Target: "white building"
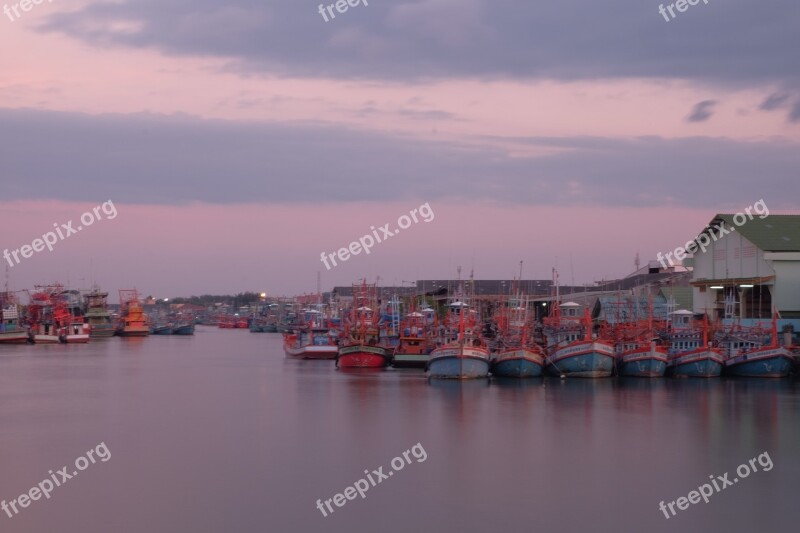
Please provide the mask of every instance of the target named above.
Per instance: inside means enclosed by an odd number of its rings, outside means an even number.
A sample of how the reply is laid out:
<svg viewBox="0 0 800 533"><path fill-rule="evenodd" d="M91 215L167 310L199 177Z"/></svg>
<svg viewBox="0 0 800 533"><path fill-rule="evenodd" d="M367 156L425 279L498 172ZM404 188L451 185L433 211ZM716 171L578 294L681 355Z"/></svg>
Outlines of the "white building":
<svg viewBox="0 0 800 533"><path fill-rule="evenodd" d="M693 271L691 284L693 288L693 306L696 313L708 313L711 319L724 318L761 320L770 319L773 307L778 310L782 325L793 322L795 331L800 331L800 215L769 215L762 219L756 216L737 227L732 214L717 214L709 224L711 231L707 227L698 238L698 242L711 241L704 250L700 249L693 255ZM721 223L726 231L734 229L723 236L716 228ZM751 320L743 320L743 324Z"/></svg>

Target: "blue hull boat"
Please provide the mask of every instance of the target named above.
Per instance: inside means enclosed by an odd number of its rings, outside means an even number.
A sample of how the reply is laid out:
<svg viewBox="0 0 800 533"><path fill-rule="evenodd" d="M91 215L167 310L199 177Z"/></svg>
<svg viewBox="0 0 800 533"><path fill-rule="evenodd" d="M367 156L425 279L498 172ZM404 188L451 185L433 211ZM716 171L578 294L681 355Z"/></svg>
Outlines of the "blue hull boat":
<svg viewBox="0 0 800 533"><path fill-rule="evenodd" d="M736 356L725 361L724 372L727 375L743 377L785 377L789 375L792 369L793 361L789 351L781 347L768 347L754 350L749 353Z"/></svg>
<svg viewBox="0 0 800 533"><path fill-rule="evenodd" d="M490 368L490 358L487 350L481 347L458 345L439 348L433 351L428 365L429 377L447 379L460 379L483 378L488 376Z"/></svg>
<svg viewBox="0 0 800 533"><path fill-rule="evenodd" d="M491 366L492 376L525 378L528 377L540 377L543 373L544 359L542 355L533 351L525 349L512 349L500 353L495 358Z"/></svg>
<svg viewBox="0 0 800 533"><path fill-rule="evenodd" d="M676 377L717 377L721 375L724 360L722 355L718 350L699 349L684 353L678 354L671 359L667 368L667 374Z"/></svg>
<svg viewBox="0 0 800 533"><path fill-rule="evenodd" d="M563 347L555 349L546 361L546 369L547 373L554 376L577 377L594 378L611 376L614 365L614 349L609 343L594 341L578 341Z"/></svg>
<svg viewBox="0 0 800 533"><path fill-rule="evenodd" d="M621 353L617 355L617 372L619 376L642 377L661 377L665 375L668 363L668 357L666 349L653 345L649 346L640 346Z"/></svg>
<svg viewBox="0 0 800 533"><path fill-rule="evenodd" d="M644 377L661 377L665 375L667 364L666 360L651 358L653 359L645 359L622 363L620 364L618 372L619 376Z"/></svg>
<svg viewBox="0 0 800 533"><path fill-rule="evenodd" d="M194 324L184 324L173 328L172 333L174 335L194 335L195 331Z"/></svg>

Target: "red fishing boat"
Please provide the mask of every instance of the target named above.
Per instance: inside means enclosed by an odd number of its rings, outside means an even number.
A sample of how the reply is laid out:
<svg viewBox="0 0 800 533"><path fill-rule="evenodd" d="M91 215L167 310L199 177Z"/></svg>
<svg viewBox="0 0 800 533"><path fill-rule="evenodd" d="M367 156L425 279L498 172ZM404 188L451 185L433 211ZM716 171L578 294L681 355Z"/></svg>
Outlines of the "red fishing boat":
<svg viewBox="0 0 800 533"><path fill-rule="evenodd" d="M336 360L336 366L340 368L384 368L391 362L390 348L381 345L380 330L378 325L377 296L377 284L366 284L366 280L362 284L353 286L353 303L350 320L346 325L345 338L340 344Z"/></svg>
<svg viewBox="0 0 800 533"><path fill-rule="evenodd" d="M57 296L64 288L59 285L52 285L50 286L34 286L34 293L30 293L30 301L28 309L28 319L30 326L30 337L33 342L37 344L56 344L60 342L58 331L59 326L54 316L54 305L58 300Z"/></svg>

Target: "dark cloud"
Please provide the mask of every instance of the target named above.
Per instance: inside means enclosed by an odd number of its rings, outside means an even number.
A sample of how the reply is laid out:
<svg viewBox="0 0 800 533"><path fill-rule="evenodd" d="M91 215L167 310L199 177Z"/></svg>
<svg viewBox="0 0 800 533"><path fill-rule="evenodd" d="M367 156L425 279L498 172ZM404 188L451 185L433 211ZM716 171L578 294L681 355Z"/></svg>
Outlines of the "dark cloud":
<svg viewBox="0 0 800 533"><path fill-rule="evenodd" d="M0 110L0 173L3 177L2 200L35 199L171 204L199 201L225 204L251 202L272 203L417 200L432 201L473 199L535 205L648 206L671 205L698 207L730 203L748 205L763 196L779 195L770 205L797 198L800 193L797 171L800 166L800 152L795 144L780 141L740 142L725 139L697 137L677 139L653 137L622 139L587 137L475 137L464 143L418 140L371 131L362 131L321 124L297 123L244 123L200 119L183 115L90 115L26 110ZM547 155L521 157L528 148Z"/></svg>
<svg viewBox="0 0 800 533"><path fill-rule="evenodd" d="M800 122L800 98L794 104L789 114L789 121L795 123Z"/></svg>
<svg viewBox="0 0 800 533"><path fill-rule="evenodd" d="M326 23L317 11L319 0L169 0L119 0L113 3L95 2L73 12L51 15L39 30L63 33L94 45L157 49L168 54L231 58L229 69L245 74L264 73L319 77L404 80L464 77L573 80L612 77L680 78L739 84L774 82L796 87L800 82L800 64L792 51L800 49L800 11L795 0L732 0L699 4L668 23L659 13L657 2L633 2L629 0L569 0L547 1L513 0L410 0L376 1L356 7Z"/></svg>
<svg viewBox="0 0 800 533"><path fill-rule="evenodd" d="M785 92L781 93L775 93L771 94L760 104L759 109L767 111L770 111L782 108L782 107L786 106L791 95L788 93Z"/></svg>
<svg viewBox="0 0 800 533"><path fill-rule="evenodd" d="M713 100L706 100L695 104L691 113L687 118L687 122L706 122L713 114L712 108L716 105L717 102Z"/></svg>

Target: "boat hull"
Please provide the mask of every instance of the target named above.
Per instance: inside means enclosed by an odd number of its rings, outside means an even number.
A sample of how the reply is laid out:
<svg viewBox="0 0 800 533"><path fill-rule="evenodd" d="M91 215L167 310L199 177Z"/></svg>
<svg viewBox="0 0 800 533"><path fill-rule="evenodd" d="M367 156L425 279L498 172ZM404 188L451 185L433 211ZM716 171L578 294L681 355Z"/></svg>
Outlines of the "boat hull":
<svg viewBox="0 0 800 533"><path fill-rule="evenodd" d="M336 361L339 368L382 368L388 366L390 359L387 349L378 346L360 345L339 347L336 357Z"/></svg>
<svg viewBox="0 0 800 533"><path fill-rule="evenodd" d="M546 360L546 370L548 374L555 376L590 378L608 377L612 375L615 360L613 347L608 343L596 341L579 341L555 350Z"/></svg>
<svg viewBox="0 0 800 533"><path fill-rule="evenodd" d="M108 338L114 336L115 332L113 325L109 324L107 325L92 325L89 330L89 334L90 338Z"/></svg>
<svg viewBox="0 0 800 533"><path fill-rule="evenodd" d="M397 368L424 368L428 365L430 357L428 354L398 353L395 353L393 358L392 365Z"/></svg>
<svg viewBox="0 0 800 533"><path fill-rule="evenodd" d="M23 330L24 331L12 332L4 332L0 333L0 344L25 344L29 341L29 336L27 332Z"/></svg>
<svg viewBox="0 0 800 533"><path fill-rule="evenodd" d="M60 339L57 335L43 334L35 334L33 337L33 342L36 344L56 344L60 343Z"/></svg>
<svg viewBox="0 0 800 533"><path fill-rule="evenodd" d="M701 349L679 354L670 359L667 369L667 374L676 377L700 377L705 378L721 376L723 365L723 358L721 354L715 351L705 349Z"/></svg>
<svg viewBox="0 0 800 533"><path fill-rule="evenodd" d="M779 347L775 348L769 348L759 349L752 352L734 357L725 361L725 365L723 369L724 374L733 376L746 377L765 377L776 378L785 377L789 375L792 369L792 365L793 361L790 353L784 348Z"/></svg>
<svg viewBox="0 0 800 533"><path fill-rule="evenodd" d="M171 326L160 326L154 328L151 334L154 335L172 335L172 331L173 331Z"/></svg>
<svg viewBox="0 0 800 533"><path fill-rule="evenodd" d="M195 327L192 323L187 325L183 325L176 327L172 329L172 335L194 335L195 331Z"/></svg>
<svg viewBox="0 0 800 533"><path fill-rule="evenodd" d="M522 349L517 349L513 350L507 350L499 353L491 364L491 372L493 376L526 378L527 377L538 377L543 374L544 362L544 356L530 350Z"/></svg>
<svg viewBox="0 0 800 533"><path fill-rule="evenodd" d="M298 347L292 347L284 345L284 350L287 358L295 359L318 360L331 360L336 359L338 352L338 348L334 345L327 346L313 345Z"/></svg>
<svg viewBox="0 0 800 533"><path fill-rule="evenodd" d="M429 377L441 379L470 379L487 377L490 369L490 358L487 350L479 347L462 346L438 348L431 353L430 360L428 365Z"/></svg>
<svg viewBox="0 0 800 533"><path fill-rule="evenodd" d="M618 356L618 373L620 376L637 377L661 377L665 375L666 370L668 363L668 358L665 350L646 348L639 349L625 352Z"/></svg>
<svg viewBox="0 0 800 533"><path fill-rule="evenodd" d="M146 325L142 327L127 327L123 329L118 331L117 335L121 337L144 337L149 336L149 329Z"/></svg>

